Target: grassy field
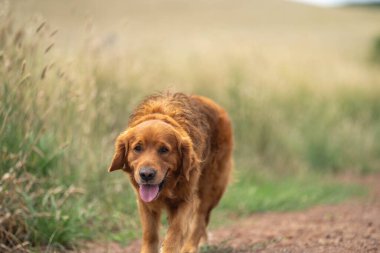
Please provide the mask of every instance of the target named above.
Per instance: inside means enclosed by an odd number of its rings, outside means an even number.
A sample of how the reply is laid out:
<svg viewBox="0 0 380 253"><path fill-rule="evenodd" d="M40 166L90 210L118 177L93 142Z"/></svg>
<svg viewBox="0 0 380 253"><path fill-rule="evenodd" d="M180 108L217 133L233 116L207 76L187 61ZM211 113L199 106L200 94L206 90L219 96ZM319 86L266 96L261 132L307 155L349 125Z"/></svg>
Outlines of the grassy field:
<svg viewBox="0 0 380 253"><path fill-rule="evenodd" d="M190 4L183 1L145 2L115 1L109 7L99 0L95 6L86 1L55 2L51 1L18 1L9 4L10 13L1 13L0 36L0 252L17 247L30 250L51 252L76 247L83 240L113 240L125 244L139 236L139 222L136 215L135 198L126 178L118 173L107 174L107 167L112 155L114 138L125 128L131 109L145 96L160 90L181 91L209 96L225 107L233 119L235 139L235 173L231 185L213 218L212 227L218 226L241 215L272 210L280 211L298 209L321 203L334 203L352 196L365 193L365 189L336 182L333 178L336 173L370 173L380 171L380 87L378 38L380 34L380 10L364 8L320 9L282 1L201 1Z"/></svg>

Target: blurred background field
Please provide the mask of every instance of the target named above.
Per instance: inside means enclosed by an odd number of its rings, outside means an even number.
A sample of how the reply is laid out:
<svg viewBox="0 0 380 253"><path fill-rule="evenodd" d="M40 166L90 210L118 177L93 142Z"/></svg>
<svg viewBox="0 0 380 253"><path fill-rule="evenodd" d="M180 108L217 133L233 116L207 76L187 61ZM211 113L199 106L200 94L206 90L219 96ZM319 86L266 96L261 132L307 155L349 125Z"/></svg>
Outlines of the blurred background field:
<svg viewBox="0 0 380 253"><path fill-rule="evenodd" d="M372 6L321 8L286 1L228 0L200 1L167 0L161 1L79 1L16 0L0 2L0 251L21 250L50 252L80 247L80 242L87 240L115 241L125 244L139 236L139 223L136 213L135 198L126 178L119 173L107 174L107 167L112 155L114 138L126 127L129 114L135 105L146 95L166 90L200 94L210 97L227 109L233 119L235 139L235 173L229 189L216 211L212 223L213 227L232 222L234 218L254 212L298 209L321 203L334 203L355 195L365 194L365 189L355 185L343 184L334 179L337 175L347 173L356 175L379 172L380 166L380 8Z"/></svg>

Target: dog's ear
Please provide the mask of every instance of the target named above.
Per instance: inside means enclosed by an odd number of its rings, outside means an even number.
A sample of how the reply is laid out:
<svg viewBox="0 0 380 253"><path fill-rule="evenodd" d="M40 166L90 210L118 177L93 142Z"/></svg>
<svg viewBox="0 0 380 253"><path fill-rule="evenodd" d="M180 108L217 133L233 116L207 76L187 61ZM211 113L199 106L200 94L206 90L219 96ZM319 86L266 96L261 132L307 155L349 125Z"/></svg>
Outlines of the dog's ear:
<svg viewBox="0 0 380 253"><path fill-rule="evenodd" d="M187 181L191 180L190 179L190 173L193 169L197 169L199 166L199 160L194 150L193 144L190 138L188 137L179 137L178 140L179 146L178 144L179 151L181 158L181 169Z"/></svg>
<svg viewBox="0 0 380 253"><path fill-rule="evenodd" d="M109 173L110 172L121 169L127 169L128 166L126 162L126 158L128 150L128 135L127 131L125 131L118 136L115 142L115 152L110 166L108 169Z"/></svg>

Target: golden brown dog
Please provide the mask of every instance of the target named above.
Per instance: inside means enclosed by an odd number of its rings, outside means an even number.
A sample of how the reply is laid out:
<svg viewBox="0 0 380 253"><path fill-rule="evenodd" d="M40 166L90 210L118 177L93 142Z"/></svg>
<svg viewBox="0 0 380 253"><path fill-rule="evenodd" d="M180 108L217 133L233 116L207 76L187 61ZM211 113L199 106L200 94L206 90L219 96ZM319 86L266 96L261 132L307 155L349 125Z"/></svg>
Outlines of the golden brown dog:
<svg viewBox="0 0 380 253"><path fill-rule="evenodd" d="M228 115L222 108L212 101L204 97L196 96L188 96L180 93L150 96L139 105L130 118L128 128L117 137L115 148L115 153L109 171L121 169L129 174L130 180L136 191L143 233L141 253L159 253L159 228L160 216L163 209L167 211L169 224L168 231L161 247L162 253L194 253L198 251L198 245L202 237L207 238L206 230L212 209L217 205L223 194L227 185L231 171L232 159L231 154L233 145L231 124Z"/></svg>

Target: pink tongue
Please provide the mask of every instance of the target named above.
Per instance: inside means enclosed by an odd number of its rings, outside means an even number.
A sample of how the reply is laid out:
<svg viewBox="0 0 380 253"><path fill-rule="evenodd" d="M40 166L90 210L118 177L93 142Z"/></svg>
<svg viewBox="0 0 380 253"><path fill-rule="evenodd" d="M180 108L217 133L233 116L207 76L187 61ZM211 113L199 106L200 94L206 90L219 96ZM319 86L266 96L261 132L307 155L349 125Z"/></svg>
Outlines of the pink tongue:
<svg viewBox="0 0 380 253"><path fill-rule="evenodd" d="M139 191L140 193L141 199L145 202L150 202L155 199L158 194L159 190L159 186L157 185L140 185Z"/></svg>

